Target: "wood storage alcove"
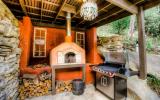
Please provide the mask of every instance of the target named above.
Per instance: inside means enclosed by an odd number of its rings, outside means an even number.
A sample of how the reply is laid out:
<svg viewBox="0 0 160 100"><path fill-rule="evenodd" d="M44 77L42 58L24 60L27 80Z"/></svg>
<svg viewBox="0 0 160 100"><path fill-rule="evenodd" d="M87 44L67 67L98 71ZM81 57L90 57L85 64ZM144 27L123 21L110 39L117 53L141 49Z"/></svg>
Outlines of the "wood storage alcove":
<svg viewBox="0 0 160 100"><path fill-rule="evenodd" d="M82 67L83 71L83 81L85 81L85 50L78 45L76 43L72 42L71 31L71 14L67 12L66 21L67 19L67 35L65 39L66 39L65 42L52 49L50 55L50 65L52 68L52 90L54 95L55 91L55 83L56 71L54 70L58 69L71 68Z"/></svg>

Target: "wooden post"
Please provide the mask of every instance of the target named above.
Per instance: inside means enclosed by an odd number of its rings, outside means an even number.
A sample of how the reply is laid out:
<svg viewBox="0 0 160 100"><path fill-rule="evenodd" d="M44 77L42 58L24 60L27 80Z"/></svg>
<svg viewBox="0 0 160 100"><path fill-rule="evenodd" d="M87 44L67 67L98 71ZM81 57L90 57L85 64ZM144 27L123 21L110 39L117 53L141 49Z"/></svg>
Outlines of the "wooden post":
<svg viewBox="0 0 160 100"><path fill-rule="evenodd" d="M82 67L82 71L83 75L82 73L82 79L84 83L86 79L86 67L85 63Z"/></svg>
<svg viewBox="0 0 160 100"><path fill-rule="evenodd" d="M56 72L55 74L55 70L54 66L50 66L52 67L52 93L53 95L57 93L56 92L55 81L56 81L55 76Z"/></svg>
<svg viewBox="0 0 160 100"><path fill-rule="evenodd" d="M147 70L146 57L146 53L145 38L145 33L144 18L144 12L143 7L139 7L138 10L137 18L138 24L138 36L139 50L139 59L140 73L140 78L142 79L146 79L147 75Z"/></svg>

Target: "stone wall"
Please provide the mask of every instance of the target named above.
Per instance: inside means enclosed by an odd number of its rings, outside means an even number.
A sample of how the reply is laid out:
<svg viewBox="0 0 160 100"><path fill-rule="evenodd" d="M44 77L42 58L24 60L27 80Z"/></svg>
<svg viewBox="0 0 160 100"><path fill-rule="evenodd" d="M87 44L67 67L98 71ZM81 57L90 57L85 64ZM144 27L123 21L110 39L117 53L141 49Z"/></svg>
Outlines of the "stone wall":
<svg viewBox="0 0 160 100"><path fill-rule="evenodd" d="M18 49L19 43L19 36L18 21L13 15L4 3L0 0L0 100L14 100L17 98L18 94L19 82L18 78L19 72L19 58L21 51L19 47Z"/></svg>

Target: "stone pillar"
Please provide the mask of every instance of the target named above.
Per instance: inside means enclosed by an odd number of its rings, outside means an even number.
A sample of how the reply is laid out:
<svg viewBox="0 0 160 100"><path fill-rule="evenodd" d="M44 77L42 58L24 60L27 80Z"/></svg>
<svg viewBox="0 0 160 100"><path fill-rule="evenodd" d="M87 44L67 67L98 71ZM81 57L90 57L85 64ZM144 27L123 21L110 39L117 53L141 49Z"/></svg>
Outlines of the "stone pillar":
<svg viewBox="0 0 160 100"><path fill-rule="evenodd" d="M17 100L19 84L18 75L19 77L19 58L21 53L21 49L18 47L19 43L19 30L18 21L13 15L11 12L4 3L0 0L0 36L0 100Z"/></svg>

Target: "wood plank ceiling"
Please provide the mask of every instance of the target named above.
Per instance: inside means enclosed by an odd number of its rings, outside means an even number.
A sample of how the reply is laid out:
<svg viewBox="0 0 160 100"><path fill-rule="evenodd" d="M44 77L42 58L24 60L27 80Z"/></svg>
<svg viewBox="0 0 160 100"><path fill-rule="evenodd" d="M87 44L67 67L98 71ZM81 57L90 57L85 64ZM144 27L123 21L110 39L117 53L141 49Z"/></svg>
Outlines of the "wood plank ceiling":
<svg viewBox="0 0 160 100"><path fill-rule="evenodd" d="M72 26L83 28L94 26L100 26L118 19L122 18L126 16L131 15L128 11L121 8L112 4L106 0L98 0L96 1L98 6L98 17L92 21L86 21L81 17L80 16L80 8L83 0L3 0L3 1L9 8L16 17L17 18L20 20L24 17L22 16L27 16L31 17L32 23L35 25L39 25L39 24L43 25L47 25L51 26L54 25L65 26L66 19L65 18L65 11L70 11L72 14ZM128 0L128 1L136 6L140 6L142 5L151 3L159 1L160 0ZM113 0L108 0L111 1Z"/></svg>

